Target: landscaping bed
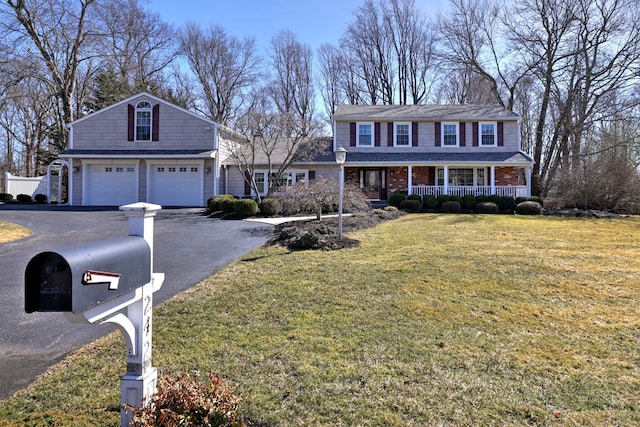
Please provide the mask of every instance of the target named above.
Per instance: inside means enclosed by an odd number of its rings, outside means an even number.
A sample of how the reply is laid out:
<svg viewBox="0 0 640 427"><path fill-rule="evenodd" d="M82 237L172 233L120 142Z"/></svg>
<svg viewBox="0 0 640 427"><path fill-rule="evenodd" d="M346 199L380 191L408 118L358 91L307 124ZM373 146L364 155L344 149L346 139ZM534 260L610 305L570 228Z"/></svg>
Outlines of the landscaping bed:
<svg viewBox="0 0 640 427"><path fill-rule="evenodd" d="M374 227L385 221L396 219L407 213L403 211L394 209L375 209L368 212L359 212L352 215L343 215L343 235L341 239L338 233L338 226L339 218L335 216L324 217L320 220L294 220L275 226L274 237L268 241L266 245L282 245L294 250L314 249L329 250L357 247L360 241L344 236L344 235L351 232Z"/></svg>

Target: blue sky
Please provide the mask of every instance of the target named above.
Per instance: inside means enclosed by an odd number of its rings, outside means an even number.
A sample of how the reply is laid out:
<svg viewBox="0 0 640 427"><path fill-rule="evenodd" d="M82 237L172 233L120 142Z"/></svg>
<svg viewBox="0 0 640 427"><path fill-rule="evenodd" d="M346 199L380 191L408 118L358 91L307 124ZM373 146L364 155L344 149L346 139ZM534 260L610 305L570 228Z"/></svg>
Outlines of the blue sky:
<svg viewBox="0 0 640 427"><path fill-rule="evenodd" d="M286 29L293 31L301 42L309 45L315 53L318 47L325 42L336 44L349 23L353 21L353 12L364 3L364 0L181 0L149 0L147 8L161 15L162 19L179 27L190 20L206 27L215 24L221 25L229 34L237 37L254 36L259 47L266 49L274 35L281 30ZM431 16L446 5L447 0L416 0L416 4Z"/></svg>

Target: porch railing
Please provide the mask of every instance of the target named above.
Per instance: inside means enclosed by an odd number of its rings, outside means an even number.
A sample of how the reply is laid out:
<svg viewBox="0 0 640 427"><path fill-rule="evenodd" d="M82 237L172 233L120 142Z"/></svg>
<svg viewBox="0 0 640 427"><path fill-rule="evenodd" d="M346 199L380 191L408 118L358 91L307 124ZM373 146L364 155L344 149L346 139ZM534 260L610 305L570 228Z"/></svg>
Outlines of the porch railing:
<svg viewBox="0 0 640 427"><path fill-rule="evenodd" d="M462 197L466 195L487 195L487 196L495 194L500 196L523 197L527 197L527 186L495 186L492 191L492 186L449 186L446 194L458 196ZM445 186L435 186L415 185L411 187L411 194L416 194L421 196L428 195L432 195L436 196L445 194Z"/></svg>

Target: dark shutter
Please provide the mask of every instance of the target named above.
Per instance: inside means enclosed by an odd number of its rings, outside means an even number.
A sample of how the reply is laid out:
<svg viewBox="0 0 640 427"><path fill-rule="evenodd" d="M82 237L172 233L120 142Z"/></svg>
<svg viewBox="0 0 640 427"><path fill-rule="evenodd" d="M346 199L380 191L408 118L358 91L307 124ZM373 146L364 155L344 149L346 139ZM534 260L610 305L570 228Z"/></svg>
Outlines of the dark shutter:
<svg viewBox="0 0 640 427"><path fill-rule="evenodd" d="M413 147L417 147L418 145L418 124L417 122L413 122L412 125L412 145Z"/></svg>
<svg viewBox="0 0 640 427"><path fill-rule="evenodd" d="M157 104L153 107L152 114L152 141L158 141L159 139L159 104Z"/></svg>
<svg viewBox="0 0 640 427"><path fill-rule="evenodd" d="M390 121L387 125L387 132L388 146L391 147L394 145L394 124L391 122Z"/></svg>
<svg viewBox="0 0 640 427"><path fill-rule="evenodd" d="M472 136L473 140L472 142L472 146L477 147L478 145L478 122L472 122Z"/></svg>
<svg viewBox="0 0 640 427"><path fill-rule="evenodd" d="M357 123L353 122L351 123L350 124L350 146L355 147L356 145L356 124Z"/></svg>
<svg viewBox="0 0 640 427"><path fill-rule="evenodd" d="M251 195L251 183L250 185L251 179L251 175L248 170L244 172L245 177L244 182L245 183L244 188L244 194L247 195Z"/></svg>
<svg viewBox="0 0 640 427"><path fill-rule="evenodd" d="M504 133L503 128L504 122L500 121L498 122L497 123L497 140L498 146L504 146Z"/></svg>
<svg viewBox="0 0 640 427"><path fill-rule="evenodd" d="M466 144L466 126L465 122L460 122L459 125L459 143L460 147L464 147Z"/></svg>
<svg viewBox="0 0 640 427"><path fill-rule="evenodd" d="M436 168L434 167L429 167L428 170L428 185L436 185L435 178L436 173L435 172Z"/></svg>
<svg viewBox="0 0 640 427"><path fill-rule="evenodd" d="M308 178L310 182L313 181L315 181L316 177L316 172L314 170L310 170L308 173Z"/></svg>
<svg viewBox="0 0 640 427"><path fill-rule="evenodd" d="M434 133L435 146L438 147L442 146L441 145L441 123L439 122L435 122L434 125L435 130Z"/></svg>
<svg viewBox="0 0 640 427"><path fill-rule="evenodd" d="M375 146L377 147L381 145L380 139L381 135L381 127L379 122L375 122L374 124L375 142Z"/></svg>
<svg viewBox="0 0 640 427"><path fill-rule="evenodd" d="M129 104L128 105L128 141L134 141L135 137L135 109L133 105Z"/></svg>

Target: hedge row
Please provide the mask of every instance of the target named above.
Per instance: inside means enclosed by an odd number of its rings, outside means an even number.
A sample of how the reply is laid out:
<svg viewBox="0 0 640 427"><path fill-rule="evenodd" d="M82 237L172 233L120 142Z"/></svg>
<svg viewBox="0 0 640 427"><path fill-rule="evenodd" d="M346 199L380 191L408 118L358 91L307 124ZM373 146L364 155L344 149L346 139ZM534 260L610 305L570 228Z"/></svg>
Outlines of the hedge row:
<svg viewBox="0 0 640 427"><path fill-rule="evenodd" d="M543 201L542 197L517 197L493 195L489 196L481 195L475 196L471 195L467 195L463 197L447 195L441 195L437 196L429 195L422 196L416 195L407 195L395 193L388 200L389 205L408 211L433 210L438 210L443 212L454 213L465 211L474 211L478 213L496 213L500 211L506 211L519 213L517 207L524 202L531 202L527 205L529 210L533 210L539 213L542 211ZM540 209L533 209L531 203L535 203Z"/></svg>
<svg viewBox="0 0 640 427"><path fill-rule="evenodd" d="M48 197L44 194L36 194L33 199L30 195L26 194L18 194L15 199L17 201L21 203L31 203L34 199L38 203L46 203ZM12 194L6 193L0 193L0 201L8 202L14 200Z"/></svg>

